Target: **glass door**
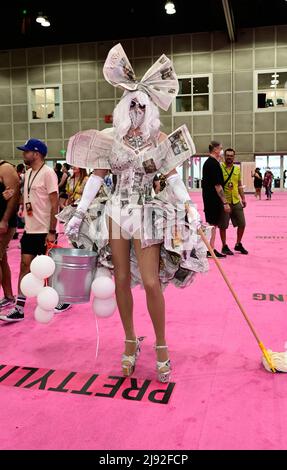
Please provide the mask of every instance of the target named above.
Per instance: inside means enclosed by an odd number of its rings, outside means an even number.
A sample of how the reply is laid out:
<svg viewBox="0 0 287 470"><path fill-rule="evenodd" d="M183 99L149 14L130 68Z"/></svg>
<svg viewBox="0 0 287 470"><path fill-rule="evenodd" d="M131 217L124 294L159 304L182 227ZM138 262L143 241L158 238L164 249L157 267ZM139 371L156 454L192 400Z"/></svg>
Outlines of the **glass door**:
<svg viewBox="0 0 287 470"><path fill-rule="evenodd" d="M202 172L203 166L208 157L204 156L194 155L190 160L190 170L189 183L189 187L192 189L200 189L202 186Z"/></svg>
<svg viewBox="0 0 287 470"><path fill-rule="evenodd" d="M281 173L281 156L279 155L269 155L268 158L268 166L273 174L274 178L273 179L272 186L275 188L280 189Z"/></svg>
<svg viewBox="0 0 287 470"><path fill-rule="evenodd" d="M262 175L264 176L264 174L268 166L267 159L269 157L265 156L256 156L255 159L256 168L259 168Z"/></svg>
<svg viewBox="0 0 287 470"><path fill-rule="evenodd" d="M280 189L287 188L287 155L255 155L255 165L259 168L264 178L265 171L269 168L273 174L274 178L272 184L273 188ZM283 178L285 174L285 179Z"/></svg>

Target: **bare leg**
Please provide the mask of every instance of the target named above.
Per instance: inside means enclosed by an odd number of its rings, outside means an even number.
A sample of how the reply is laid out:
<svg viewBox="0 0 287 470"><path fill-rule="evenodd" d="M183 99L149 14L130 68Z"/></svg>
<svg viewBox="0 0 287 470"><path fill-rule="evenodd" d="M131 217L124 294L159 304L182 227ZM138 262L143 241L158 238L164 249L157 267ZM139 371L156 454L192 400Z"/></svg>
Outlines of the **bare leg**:
<svg viewBox="0 0 287 470"><path fill-rule="evenodd" d="M110 219L109 224L109 241L112 252L112 260L114 267L114 273L116 290L115 290L118 308L125 333L126 339L135 340L136 337L133 320L133 299L130 284L131 277L130 274L130 241L121 237L119 238L113 238L112 233L112 227L115 223ZM125 348L125 355L131 355L135 353L136 345L133 343L126 343ZM117 225L117 227L118 234L121 231Z"/></svg>
<svg viewBox="0 0 287 470"><path fill-rule="evenodd" d="M20 271L18 282L18 295L24 296L25 295L21 292L20 285L22 280L24 276L30 272L30 265L35 256L26 254L22 254L21 256L21 260Z"/></svg>
<svg viewBox="0 0 287 470"><path fill-rule="evenodd" d="M60 198L59 201L59 206L60 210L63 210L65 208L65 204L67 200L63 198Z"/></svg>
<svg viewBox="0 0 287 470"><path fill-rule="evenodd" d="M141 248L141 241L137 239L134 239L134 243L135 251L141 276L145 290L148 310L152 321L155 333L157 346L166 345L165 332L165 307L164 298L159 279L159 270L160 244L145 248ZM162 362L168 360L168 353L167 349L157 349L157 360Z"/></svg>
<svg viewBox="0 0 287 470"><path fill-rule="evenodd" d="M238 245L241 241L245 230L245 227L238 227L237 230L237 243Z"/></svg>
<svg viewBox="0 0 287 470"><path fill-rule="evenodd" d="M11 279L11 271L8 263L7 252L5 252L3 256L2 260L0 263L0 285L2 285L3 290L5 298L14 299L13 295Z"/></svg>
<svg viewBox="0 0 287 470"><path fill-rule="evenodd" d="M216 234L216 226L213 226L211 233L210 244L213 249L214 249Z"/></svg>
<svg viewBox="0 0 287 470"><path fill-rule="evenodd" d="M220 229L220 235L222 243L223 248L226 244L226 229Z"/></svg>

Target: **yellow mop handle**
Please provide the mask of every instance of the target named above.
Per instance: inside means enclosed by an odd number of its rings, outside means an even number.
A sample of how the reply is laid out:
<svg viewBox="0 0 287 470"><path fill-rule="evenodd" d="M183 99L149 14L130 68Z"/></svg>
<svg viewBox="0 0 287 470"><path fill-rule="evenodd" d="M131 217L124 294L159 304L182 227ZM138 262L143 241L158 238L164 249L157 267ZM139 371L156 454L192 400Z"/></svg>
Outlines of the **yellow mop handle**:
<svg viewBox="0 0 287 470"><path fill-rule="evenodd" d="M214 261L229 289L236 302L246 321L253 334L269 365L270 369L274 372L277 372L268 353L262 342L260 340L254 328L243 307L232 286L216 256L209 242L202 229L203 228L198 228L198 232L208 249Z"/></svg>

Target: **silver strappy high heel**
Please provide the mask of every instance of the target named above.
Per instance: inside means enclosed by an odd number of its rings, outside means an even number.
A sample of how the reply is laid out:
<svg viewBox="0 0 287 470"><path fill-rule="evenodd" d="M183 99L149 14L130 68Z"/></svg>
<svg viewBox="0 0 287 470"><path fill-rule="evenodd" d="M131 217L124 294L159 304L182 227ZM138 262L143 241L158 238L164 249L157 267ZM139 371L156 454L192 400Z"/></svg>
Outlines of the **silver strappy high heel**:
<svg viewBox="0 0 287 470"><path fill-rule="evenodd" d="M156 367L158 375L158 378L159 382L163 383L167 383L170 381L171 373L171 364L170 359L166 359L168 360L162 362L158 361L156 363ZM162 349L168 349L168 346L164 345L160 346L154 345L155 350Z"/></svg>
<svg viewBox="0 0 287 470"><path fill-rule="evenodd" d="M124 354L123 353L121 362L122 366L122 372L125 377L131 376L135 369L136 362L139 356L141 350L140 345L141 341L143 341L144 337L139 337L135 339L137 340L130 340L126 339L124 343L135 343L136 345L136 349L134 354L132 355L128 355Z"/></svg>

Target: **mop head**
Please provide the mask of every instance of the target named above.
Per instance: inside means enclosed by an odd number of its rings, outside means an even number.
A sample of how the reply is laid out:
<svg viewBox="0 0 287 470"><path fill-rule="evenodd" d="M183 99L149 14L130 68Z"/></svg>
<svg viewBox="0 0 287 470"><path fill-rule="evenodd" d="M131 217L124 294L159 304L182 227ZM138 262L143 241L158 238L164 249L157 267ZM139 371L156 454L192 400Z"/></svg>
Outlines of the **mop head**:
<svg viewBox="0 0 287 470"><path fill-rule="evenodd" d="M275 369L276 372L287 372L287 351L285 352L274 352L268 348L267 352ZM270 372L272 371L266 359L263 354L262 359L262 361L264 366L266 370Z"/></svg>

